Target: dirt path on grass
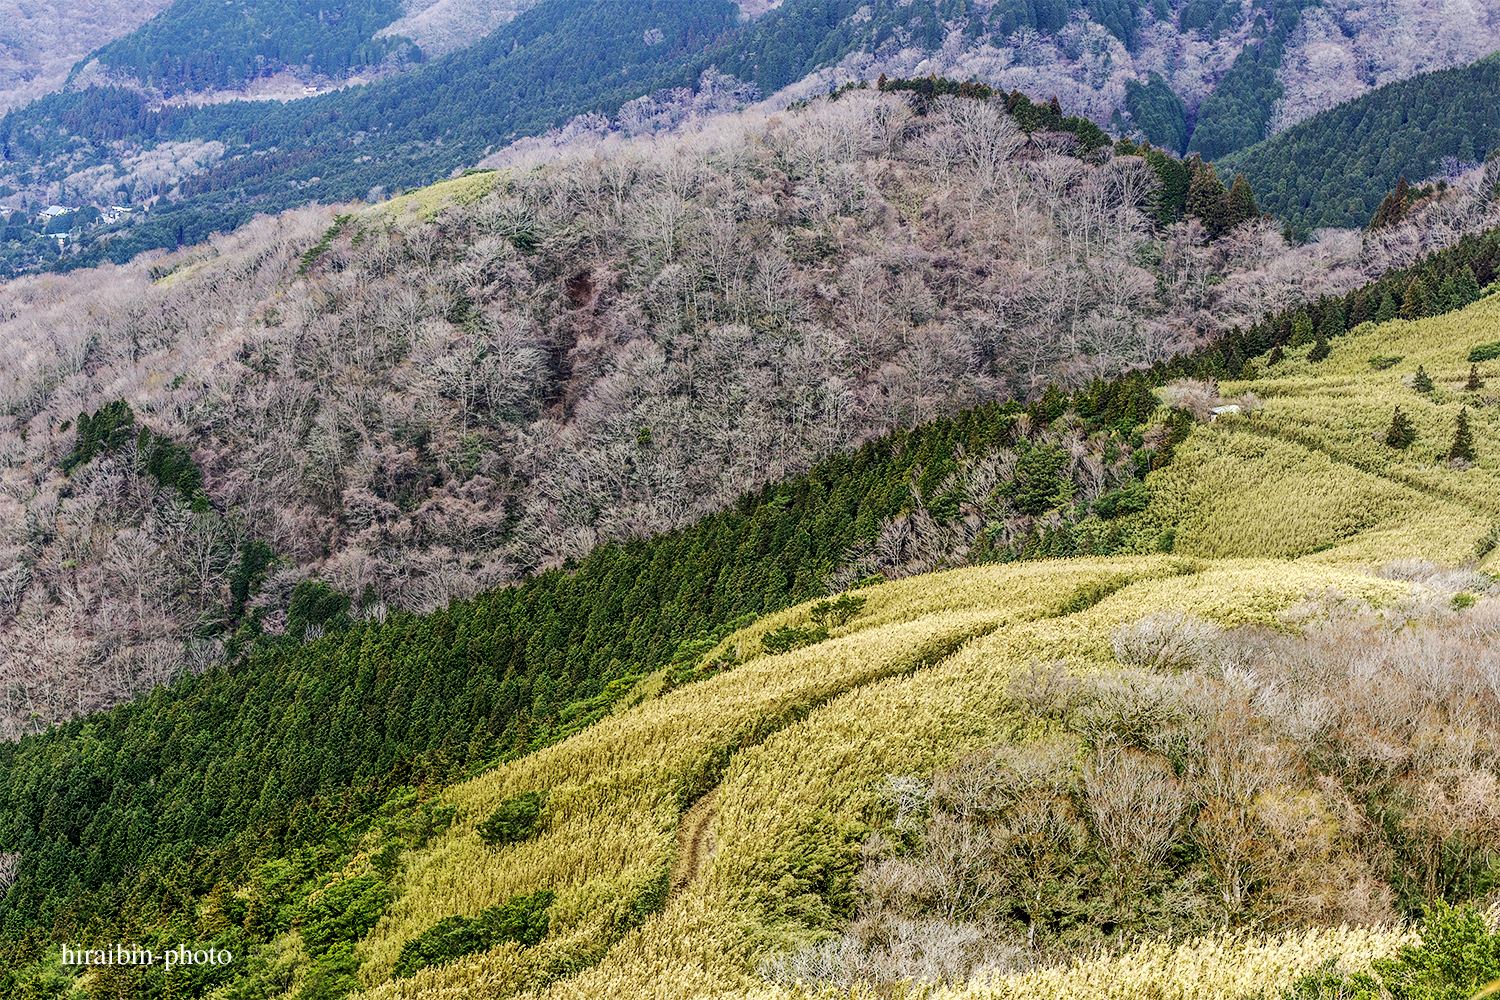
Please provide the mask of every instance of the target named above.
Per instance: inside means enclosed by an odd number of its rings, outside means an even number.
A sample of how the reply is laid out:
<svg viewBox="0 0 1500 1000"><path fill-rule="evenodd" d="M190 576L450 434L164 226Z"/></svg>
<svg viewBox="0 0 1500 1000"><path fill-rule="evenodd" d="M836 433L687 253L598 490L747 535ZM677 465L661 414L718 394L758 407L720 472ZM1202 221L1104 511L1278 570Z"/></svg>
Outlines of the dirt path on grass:
<svg viewBox="0 0 1500 1000"><path fill-rule="evenodd" d="M677 857L672 874L669 897L675 896L695 880L707 866L715 847L712 826L717 814L717 800L719 788L715 787L694 803L681 818L677 835Z"/></svg>

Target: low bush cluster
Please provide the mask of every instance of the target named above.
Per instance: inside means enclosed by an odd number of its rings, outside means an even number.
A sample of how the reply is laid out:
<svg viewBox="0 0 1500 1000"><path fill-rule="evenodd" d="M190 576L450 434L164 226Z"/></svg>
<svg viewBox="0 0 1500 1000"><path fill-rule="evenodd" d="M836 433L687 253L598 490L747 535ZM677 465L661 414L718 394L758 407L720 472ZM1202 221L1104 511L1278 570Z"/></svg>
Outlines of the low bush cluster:
<svg viewBox="0 0 1500 1000"><path fill-rule="evenodd" d="M442 920L403 946L393 971L395 978L407 977L424 968L487 949L503 942L513 941L524 947L534 946L546 936L549 923L548 910L555 898L551 891L539 891L525 896L513 896L504 903L488 909L475 918L452 916Z"/></svg>
<svg viewBox="0 0 1500 1000"><path fill-rule="evenodd" d="M778 981L882 988L909 979L964 984L979 967L1020 970L1108 945L1114 949L1159 936L1352 924L1390 925L1431 912L1433 934L1478 936L1473 917L1443 907L1489 894L1500 876L1500 809L1496 795L1500 764L1500 604L1472 597L1468 601L1412 601L1379 613L1333 593L1284 614L1301 635L1257 627L1224 630L1182 613L1159 614L1116 628L1112 644L1119 665L1103 672L1070 669L1067 664L1037 665L1010 681L1016 742L967 755L934 774L893 780L891 821L866 844L857 915L844 934L764 970ZM1469 996L1413 984L1443 963L1410 949L1375 971L1389 997ZM1333 993L1307 980L1297 997L1364 997L1362 980L1349 979ZM1404 564L1384 574L1451 589L1460 583ZM1330 965L1319 984L1342 974Z"/></svg>
<svg viewBox="0 0 1500 1000"><path fill-rule="evenodd" d="M486 820L478 825L477 832L482 841L493 848L524 840L533 834L541 818L545 802L545 793L530 791L504 800Z"/></svg>

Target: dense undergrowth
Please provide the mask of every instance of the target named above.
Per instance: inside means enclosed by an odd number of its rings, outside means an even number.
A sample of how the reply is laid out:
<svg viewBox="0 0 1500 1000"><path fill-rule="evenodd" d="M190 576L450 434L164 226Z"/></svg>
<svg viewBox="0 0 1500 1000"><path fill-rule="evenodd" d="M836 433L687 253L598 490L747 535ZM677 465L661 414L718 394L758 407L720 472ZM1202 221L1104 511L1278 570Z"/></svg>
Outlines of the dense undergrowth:
<svg viewBox="0 0 1500 1000"><path fill-rule="evenodd" d="M1172 611L1115 629L1112 641L1116 668L1075 672L1064 663L1038 664L1014 678L1008 692L1019 719L1005 743L966 756L935 774L890 778L894 818L864 849L859 914L842 936L771 967L782 978L890 985L908 977L962 984L980 969L1024 968L1098 947L1248 927L1269 931L1317 926L1382 925L1418 918L1448 900L1487 899L1495 879L1497 736L1494 605L1470 612L1400 607L1377 614L1335 594L1282 614L1282 624L1306 623L1300 635L1252 629L1226 631ZM1448 587L1490 588L1490 576L1446 579Z"/></svg>

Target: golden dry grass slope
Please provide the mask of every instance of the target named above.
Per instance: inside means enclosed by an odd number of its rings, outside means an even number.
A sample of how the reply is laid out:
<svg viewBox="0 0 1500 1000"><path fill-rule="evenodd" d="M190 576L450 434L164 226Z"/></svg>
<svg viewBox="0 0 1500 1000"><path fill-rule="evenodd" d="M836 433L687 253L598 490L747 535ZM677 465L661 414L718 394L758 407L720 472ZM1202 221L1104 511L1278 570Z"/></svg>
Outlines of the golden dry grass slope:
<svg viewBox="0 0 1500 1000"><path fill-rule="evenodd" d="M1175 552L1197 556L1310 557L1332 564L1371 564L1402 557L1421 557L1451 564L1474 556L1474 544L1500 513L1500 359L1477 365L1485 389L1465 390L1471 367L1467 359L1472 346L1500 339L1500 296L1492 295L1457 313L1416 322L1394 321L1334 339L1330 356L1319 364L1306 361L1310 347L1296 349L1274 367L1256 363L1254 380L1223 384L1222 393L1255 392L1267 405L1248 416L1228 416L1198 430L1181 449L1172 467L1153 478L1153 507L1143 520L1155 529L1176 528ZM1466 408L1476 445L1476 463L1457 470L1446 462L1460 411ZM1397 406L1413 420L1418 440L1404 451L1388 447L1383 440ZM1417 392L1409 384L1420 366L1435 382L1432 392ZM1370 359L1402 358L1388 368L1376 369Z"/></svg>
<svg viewBox="0 0 1500 1000"><path fill-rule="evenodd" d="M1153 504L1136 525L1143 540L1175 528L1176 552L957 569L868 588L859 614L824 642L776 656L759 652L767 630L810 621L806 605L773 615L729 638L716 654L739 658L733 669L636 705L561 743L448 790L458 818L444 836L405 860L397 902L361 944L368 999L790 996L754 974L761 958L814 941L837 927L865 836L890 816L887 776L931 772L972 748L1027 737L1002 720L1008 680L1030 664L1066 660L1076 669L1111 666L1113 628L1168 608L1227 624L1278 624L1278 612L1330 589L1379 607L1409 598L1420 585L1379 578L1369 569L1392 558L1417 556L1456 564L1500 513L1500 462L1495 408L1463 388L1470 346L1500 336L1500 296L1451 317L1365 329L1337 341L1330 359L1312 366L1300 351L1245 386L1267 402L1259 412L1198 427L1171 468L1152 475ZM1147 946L1057 969L977 982L952 994L976 997L1209 997L1272 992L1331 956L1357 966L1401 943L1398 932L1327 930L1267 940L1224 938ZM403 945L447 916L475 916L510 895L554 891L549 937L529 950L510 943L399 979L390 976ZM497 849L484 846L475 829L508 796L543 789L550 795L541 834ZM696 842L711 844L667 893L679 854L692 839L678 836L684 814L713 790L711 837L698 837L702 809L692 815ZM1468 405L1479 461L1462 470L1445 463L1455 418ZM1397 404L1414 417L1420 439L1403 453L1376 442ZM1424 396L1403 383L1421 363L1438 387ZM1399 354L1403 362L1377 371L1367 359Z"/></svg>

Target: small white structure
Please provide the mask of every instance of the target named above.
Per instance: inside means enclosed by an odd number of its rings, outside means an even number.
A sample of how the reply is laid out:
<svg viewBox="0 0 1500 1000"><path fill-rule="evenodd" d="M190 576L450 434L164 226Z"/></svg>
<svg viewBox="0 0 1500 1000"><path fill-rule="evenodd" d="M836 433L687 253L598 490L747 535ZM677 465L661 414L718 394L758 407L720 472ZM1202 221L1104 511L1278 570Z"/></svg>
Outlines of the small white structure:
<svg viewBox="0 0 1500 1000"><path fill-rule="evenodd" d="M1230 404L1222 406L1211 408L1210 422L1214 421L1220 416L1226 414L1232 414L1239 415L1242 411L1241 405L1235 404Z"/></svg>
<svg viewBox="0 0 1500 1000"><path fill-rule="evenodd" d="M52 205L45 209L40 213L42 217L49 219L66 214L71 210L65 207L57 205Z"/></svg>

